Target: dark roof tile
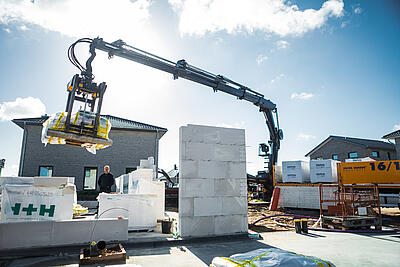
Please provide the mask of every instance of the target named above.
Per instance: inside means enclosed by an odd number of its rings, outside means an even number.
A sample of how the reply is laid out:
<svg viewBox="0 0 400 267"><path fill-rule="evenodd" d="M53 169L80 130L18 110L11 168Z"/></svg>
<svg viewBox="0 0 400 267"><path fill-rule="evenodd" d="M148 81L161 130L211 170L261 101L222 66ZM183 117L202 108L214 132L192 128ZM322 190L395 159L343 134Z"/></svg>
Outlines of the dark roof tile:
<svg viewBox="0 0 400 267"><path fill-rule="evenodd" d="M306 157L317 151L329 141L333 139L339 140L366 148L374 148L378 149L391 150L395 151L395 145L391 143L383 141L367 139L355 138L351 137L335 136L331 135L312 150L305 155Z"/></svg>
<svg viewBox="0 0 400 267"><path fill-rule="evenodd" d="M111 121L112 129L122 129L131 130L152 131L159 131L164 133L168 130L165 128L139 122L126 119L110 115L100 115ZM15 119L11 120L17 125L23 129L25 123L29 125L42 125L50 116L45 115L41 117L31 118L27 118Z"/></svg>
<svg viewBox="0 0 400 267"><path fill-rule="evenodd" d="M381 138L385 139L391 139L400 138L400 130L397 130L393 132L386 135Z"/></svg>

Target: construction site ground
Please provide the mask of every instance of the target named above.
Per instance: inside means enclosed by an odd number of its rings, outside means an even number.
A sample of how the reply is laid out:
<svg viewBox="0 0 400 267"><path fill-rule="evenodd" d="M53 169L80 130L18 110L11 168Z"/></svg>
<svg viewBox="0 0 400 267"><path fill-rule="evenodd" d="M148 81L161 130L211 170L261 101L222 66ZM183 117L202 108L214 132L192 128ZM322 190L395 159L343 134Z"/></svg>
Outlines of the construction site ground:
<svg viewBox="0 0 400 267"><path fill-rule="evenodd" d="M129 244L125 245L127 256L126 263L132 266L194 266L209 266L214 257L226 257L238 253L243 253L262 248L278 248L304 255L314 256L331 262L336 266L393 266L400 261L400 234L365 234L318 232L311 231L307 234L297 234L293 231L277 231L275 232L261 233L261 239L257 240L244 237L236 238L207 238L183 242L163 243ZM79 266L79 247L74 248L66 248L49 251L48 256L28 256L0 261L0 266Z"/></svg>
<svg viewBox="0 0 400 267"><path fill-rule="evenodd" d="M283 208L276 211L270 211L268 207L270 203L260 204L249 204L248 213L248 219L249 227L253 223L262 218L273 215L284 215L282 214L297 215L308 216L317 218L321 215L319 210L305 209L288 209L290 208L283 209ZM271 217L256 223L256 225L248 228L256 232L263 233L263 232L284 231L293 231L293 228L285 227L281 224L293 225L293 217ZM400 229L400 208L381 208L382 216L382 220L383 226L396 229ZM317 219L309 219L309 224L308 222L309 227L313 226L317 221ZM319 225L315 225L316 228L320 228Z"/></svg>
<svg viewBox="0 0 400 267"><path fill-rule="evenodd" d="M262 248L279 248L300 254L313 256L330 261L337 266L391 266L395 263L400 261L400 232L394 233L344 233L314 231L310 230L308 234L296 234L293 228L289 228L276 225L275 220L285 224L293 224L292 218L269 219L259 222L258 226L251 228L250 232L256 231L260 233L260 238L250 238L246 235L226 237L190 239L183 240L164 237L161 233L130 232L128 242L123 243L127 254L127 265L136 266L209 266L214 257L226 257L238 253L243 253ZM34 249L27 249L19 251L15 254L1 255L0 260L0 266L78 266L81 246ZM262 217L279 214L292 214L319 217L319 211L315 210L287 209L273 212L269 211L267 203L255 206L249 204L249 224ZM386 209L382 209L385 228L392 227L398 229L400 224L400 211L396 208Z"/></svg>

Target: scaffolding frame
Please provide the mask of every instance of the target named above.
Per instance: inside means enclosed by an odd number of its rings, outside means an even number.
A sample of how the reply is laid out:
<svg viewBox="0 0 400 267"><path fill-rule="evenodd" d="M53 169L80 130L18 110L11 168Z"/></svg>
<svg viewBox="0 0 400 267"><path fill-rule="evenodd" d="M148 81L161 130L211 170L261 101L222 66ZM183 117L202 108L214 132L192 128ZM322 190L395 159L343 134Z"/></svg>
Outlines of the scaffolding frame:
<svg viewBox="0 0 400 267"><path fill-rule="evenodd" d="M375 226L375 229L381 229L382 225L381 211L378 186L373 184L346 185L340 184L319 184L320 206L320 214L323 227L324 226L329 226L338 227L343 229L356 228L364 228L372 226ZM324 193L324 189L330 187L336 187L339 189L334 192L334 199L330 198L328 199ZM324 202L327 206L327 209L324 209Z"/></svg>

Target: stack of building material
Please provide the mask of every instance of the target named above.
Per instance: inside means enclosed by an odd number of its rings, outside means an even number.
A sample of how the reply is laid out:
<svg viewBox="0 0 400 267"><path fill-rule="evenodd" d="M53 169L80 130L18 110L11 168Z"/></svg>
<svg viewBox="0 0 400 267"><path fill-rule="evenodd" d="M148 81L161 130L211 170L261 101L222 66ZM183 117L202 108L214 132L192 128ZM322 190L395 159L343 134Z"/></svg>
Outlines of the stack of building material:
<svg viewBox="0 0 400 267"><path fill-rule="evenodd" d="M247 232L247 186L245 144L245 130L195 125L189 125L180 128L180 148L179 159L180 163L179 206L179 232L182 237L210 236L242 233Z"/></svg>
<svg viewBox="0 0 400 267"><path fill-rule="evenodd" d="M282 208L295 208L316 209L320 209L320 205L319 186L283 186L279 185L280 191L278 206ZM337 191L337 187L330 187L325 190L325 198L328 199L334 200L334 192ZM327 209L328 204L332 203L323 203L323 209Z"/></svg>
<svg viewBox="0 0 400 267"><path fill-rule="evenodd" d="M29 221L46 220L70 220L73 216L73 207L76 202L76 190L73 179L68 177L48 177L44 178L40 177L29 178L17 177L1 179L2 202L1 203L1 222Z"/></svg>
<svg viewBox="0 0 400 267"><path fill-rule="evenodd" d="M115 179L116 185L116 192L121 194L111 194L101 193L98 198L99 204L99 215L103 218L114 218L120 216L125 217L129 219L129 230L138 230L154 228L157 224L157 220L164 220L165 200L165 182L153 181L154 173L153 168L146 168L154 166L150 158L141 162L142 167L128 174L122 175Z"/></svg>
<svg viewBox="0 0 400 267"><path fill-rule="evenodd" d="M283 161L282 164L282 179L283 183L309 183L310 181L310 170L309 163L305 161Z"/></svg>
<svg viewBox="0 0 400 267"><path fill-rule="evenodd" d="M154 157L150 157L147 159L142 159L140 160L140 164L141 165L137 166L137 170L149 169L152 170L153 177L151 178L154 180L156 179L157 175L157 168L154 161Z"/></svg>
<svg viewBox="0 0 400 267"><path fill-rule="evenodd" d="M128 219L128 230L141 230L154 228L157 224L158 211L156 207L157 195L155 194L114 194L100 193L98 197L99 205L99 209L98 214L99 218L115 218L122 217Z"/></svg>
<svg viewBox="0 0 400 267"><path fill-rule="evenodd" d="M311 183L337 183L338 179L337 174L337 163L339 163L339 161L331 160L332 159L328 159L326 160L311 160L310 163L310 179Z"/></svg>

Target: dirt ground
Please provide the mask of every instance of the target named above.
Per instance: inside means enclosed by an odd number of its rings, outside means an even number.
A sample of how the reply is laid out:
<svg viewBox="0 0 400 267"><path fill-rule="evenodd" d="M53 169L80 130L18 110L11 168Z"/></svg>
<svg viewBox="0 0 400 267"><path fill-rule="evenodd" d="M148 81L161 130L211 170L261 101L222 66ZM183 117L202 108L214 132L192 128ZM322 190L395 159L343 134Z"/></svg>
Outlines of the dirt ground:
<svg viewBox="0 0 400 267"><path fill-rule="evenodd" d="M278 211L269 211L267 204L261 205L262 204L254 205L249 204L248 211L248 217L249 229L258 232L288 231L294 231L294 229L280 225L281 224L293 225L293 221L292 217L274 217L263 220L259 222L252 226L253 223L262 218L267 216L274 215L290 214L297 215L303 215L313 217L317 219L308 219L308 226L311 227L316 223L319 216L319 210L299 209L281 209ZM400 212L399 208L382 208L382 218L383 226L392 227L390 228L400 229ZM318 228L320 226L315 226Z"/></svg>

